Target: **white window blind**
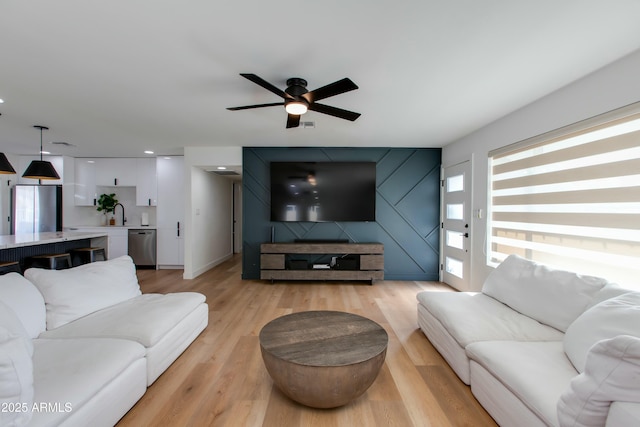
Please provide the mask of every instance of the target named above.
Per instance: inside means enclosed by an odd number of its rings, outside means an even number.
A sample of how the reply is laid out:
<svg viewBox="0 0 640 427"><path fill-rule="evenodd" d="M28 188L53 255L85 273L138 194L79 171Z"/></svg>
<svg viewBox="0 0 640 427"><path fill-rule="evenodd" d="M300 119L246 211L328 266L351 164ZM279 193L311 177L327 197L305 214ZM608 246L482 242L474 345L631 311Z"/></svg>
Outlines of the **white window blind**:
<svg viewBox="0 0 640 427"><path fill-rule="evenodd" d="M640 289L640 108L635 106L560 131L510 146L490 153L490 221L489 262L498 263L510 254L517 254L528 259L585 274L600 276L624 286Z"/></svg>

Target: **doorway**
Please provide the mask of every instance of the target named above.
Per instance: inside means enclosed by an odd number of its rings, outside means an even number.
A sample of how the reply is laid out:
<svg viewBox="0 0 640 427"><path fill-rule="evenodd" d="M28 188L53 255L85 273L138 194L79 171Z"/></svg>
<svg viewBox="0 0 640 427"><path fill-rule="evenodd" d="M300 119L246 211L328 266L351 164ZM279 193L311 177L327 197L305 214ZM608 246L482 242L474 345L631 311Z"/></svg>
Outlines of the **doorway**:
<svg viewBox="0 0 640 427"><path fill-rule="evenodd" d="M232 231L233 253L237 254L242 252L242 181L233 181L232 199L233 197L232 204L233 209L232 218Z"/></svg>
<svg viewBox="0 0 640 427"><path fill-rule="evenodd" d="M470 282L470 266L471 182L471 161L466 161L455 165L443 168L442 186L441 237L442 246L441 265L441 281L459 290L467 290Z"/></svg>

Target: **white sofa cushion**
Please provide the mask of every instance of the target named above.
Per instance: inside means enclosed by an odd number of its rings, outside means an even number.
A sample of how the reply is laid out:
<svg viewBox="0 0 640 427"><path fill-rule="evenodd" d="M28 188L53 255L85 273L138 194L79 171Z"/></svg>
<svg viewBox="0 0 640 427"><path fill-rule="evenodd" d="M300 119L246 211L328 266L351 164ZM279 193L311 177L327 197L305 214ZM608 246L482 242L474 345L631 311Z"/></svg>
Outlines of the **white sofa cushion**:
<svg viewBox="0 0 640 427"><path fill-rule="evenodd" d="M605 427L624 427L638 425L640 418L640 404L628 402L612 402L607 417Z"/></svg>
<svg viewBox="0 0 640 427"><path fill-rule="evenodd" d="M479 293L455 292L431 292L425 291L417 294L418 304L418 324L424 333L464 383L469 384L469 361L464 348L472 342L498 340L549 341L562 341L563 334L558 330L517 312L500 302L486 295Z"/></svg>
<svg viewBox="0 0 640 427"><path fill-rule="evenodd" d="M41 293L38 290L31 282L18 273L13 272L0 276L0 300L11 307L22 323L28 334L32 338L37 338L39 334L46 329L46 314L45 303Z"/></svg>
<svg viewBox="0 0 640 427"><path fill-rule="evenodd" d="M140 344L133 341L102 338L98 339L34 339L34 371L35 389L34 402L51 404L56 410L33 413L32 424L38 425L57 426L83 409L84 405L127 372L131 365L141 363L146 367L144 356L145 350ZM128 383L121 385L120 394L126 395L130 394L135 398L141 395L140 390L146 386L144 376L138 375L135 383ZM111 402L102 402L103 407L109 407Z"/></svg>
<svg viewBox="0 0 640 427"><path fill-rule="evenodd" d="M511 309L504 304L486 295L479 293L449 292L425 292L417 293L417 299L433 316L439 320L449 333L458 343L462 348L473 342L500 340L540 341L562 341L563 334L555 329L540 323Z"/></svg>
<svg viewBox="0 0 640 427"><path fill-rule="evenodd" d="M609 283L596 293L588 306L585 311L590 308L606 300L628 293L634 290L624 288L614 283Z"/></svg>
<svg viewBox="0 0 640 427"><path fill-rule="evenodd" d="M145 294L91 314L54 330L44 332L40 337L47 338L64 338L103 337L127 339L136 341L146 347L146 352L149 386L172 363L206 326L208 318L208 308L203 294L190 292L183 292L172 294Z"/></svg>
<svg viewBox="0 0 640 427"><path fill-rule="evenodd" d="M505 387L519 399L524 405L547 425L557 425L557 404L558 400L572 379L578 374L565 355L560 341L550 342L487 341L473 343L466 347L468 356L491 374L493 378L497 379L497 383ZM483 385L477 384L472 371L471 383L472 391L476 388L482 389Z"/></svg>
<svg viewBox="0 0 640 427"><path fill-rule="evenodd" d="M34 393L32 356L33 352L33 345L31 340L19 319L12 309L0 301L0 426L17 426L27 424L31 417L31 406L33 402Z"/></svg>
<svg viewBox="0 0 640 427"><path fill-rule="evenodd" d="M562 395L558 403L558 418L561 426L588 427L603 426L607 418L610 406L613 401L640 403L640 338L625 335L621 335L614 338L600 341L594 345L588 353L584 372L576 377L571 381L570 386Z"/></svg>
<svg viewBox="0 0 640 427"><path fill-rule="evenodd" d="M564 339L564 348L567 355L575 367L580 372L584 372L587 356L589 349L599 341L612 338L621 335L627 335L640 337L640 292L630 292L619 296L606 300L590 308L577 318L567 330Z"/></svg>
<svg viewBox="0 0 640 427"><path fill-rule="evenodd" d="M554 269L522 258L515 255L510 255L490 274L483 285L482 292L506 304L515 310L525 315L564 332L569 326L587 307L595 294L608 283L605 279L589 276L582 276L572 272Z"/></svg>
<svg viewBox="0 0 640 427"><path fill-rule="evenodd" d="M90 263L70 269L62 270L28 269L25 273L25 277L36 285L44 297L46 305L46 313L47 329L52 330L79 318L102 309L141 295L134 264L130 256L123 256L107 261Z"/></svg>
<svg viewBox="0 0 640 427"><path fill-rule="evenodd" d="M171 294L144 294L91 314L54 330L44 332L41 338L55 338L104 337L128 339L136 341L148 348L153 346L165 335L198 306L205 302L205 298L203 294L191 292L183 292Z"/></svg>

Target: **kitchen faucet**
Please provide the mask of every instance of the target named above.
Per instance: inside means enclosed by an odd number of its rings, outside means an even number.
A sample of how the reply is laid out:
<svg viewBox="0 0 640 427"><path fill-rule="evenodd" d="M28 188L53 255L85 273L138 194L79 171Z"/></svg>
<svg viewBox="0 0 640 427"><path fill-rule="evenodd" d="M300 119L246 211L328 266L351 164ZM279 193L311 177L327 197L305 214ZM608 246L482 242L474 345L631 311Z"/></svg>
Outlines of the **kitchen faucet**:
<svg viewBox="0 0 640 427"><path fill-rule="evenodd" d="M115 211L117 206L120 205L122 208L122 226L124 226L126 222L125 211L124 207L121 203L117 203L114 205L114 209L113 211L115 217Z"/></svg>

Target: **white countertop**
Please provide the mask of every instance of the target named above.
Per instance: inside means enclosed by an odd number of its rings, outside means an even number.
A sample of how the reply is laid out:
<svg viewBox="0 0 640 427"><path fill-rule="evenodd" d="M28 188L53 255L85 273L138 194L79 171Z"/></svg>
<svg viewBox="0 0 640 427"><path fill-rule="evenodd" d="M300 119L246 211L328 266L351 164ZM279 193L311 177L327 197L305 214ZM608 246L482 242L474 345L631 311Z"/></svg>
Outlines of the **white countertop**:
<svg viewBox="0 0 640 427"><path fill-rule="evenodd" d="M4 235L0 236L0 250L21 247L75 240L88 239L108 236L107 233L98 231L94 232L62 231L64 232L48 232L28 234L8 235Z"/></svg>
<svg viewBox="0 0 640 427"><path fill-rule="evenodd" d="M90 225L84 226L80 225L76 226L64 227L64 229L69 231L82 230L93 230L124 229L155 229L158 227L154 226L130 225L124 225L126 226L119 225L115 225L111 226L107 225L103 226L95 225Z"/></svg>

